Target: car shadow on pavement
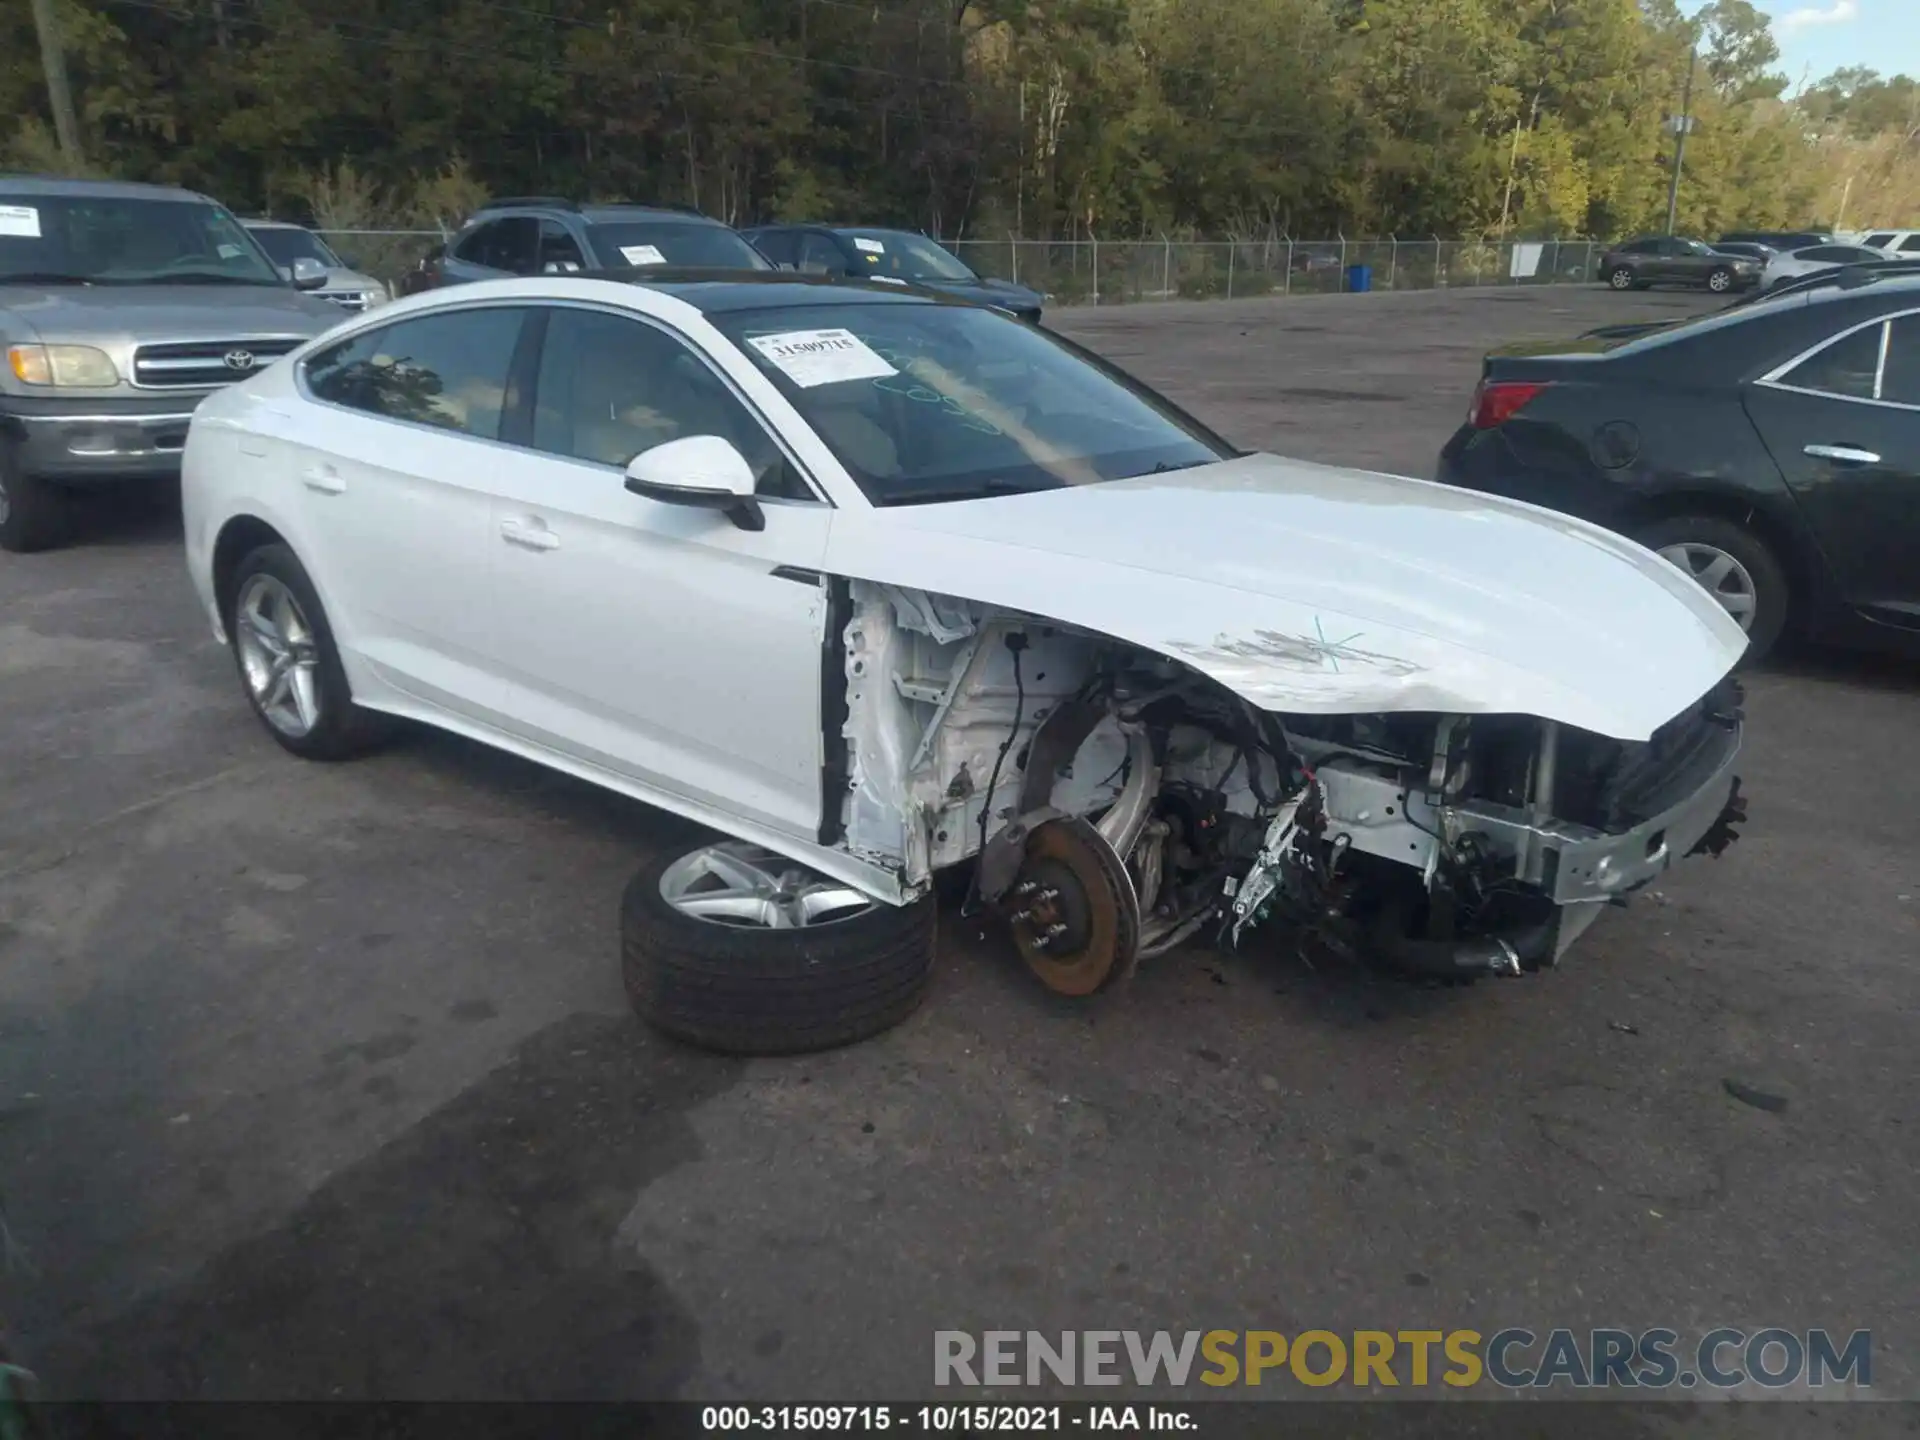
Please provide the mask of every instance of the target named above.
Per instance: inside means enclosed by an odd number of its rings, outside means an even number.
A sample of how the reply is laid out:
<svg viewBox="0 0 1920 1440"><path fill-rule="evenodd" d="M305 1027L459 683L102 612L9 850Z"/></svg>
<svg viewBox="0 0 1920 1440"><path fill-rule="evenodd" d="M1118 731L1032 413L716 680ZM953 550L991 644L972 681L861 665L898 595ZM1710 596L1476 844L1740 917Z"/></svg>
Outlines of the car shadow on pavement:
<svg viewBox="0 0 1920 1440"><path fill-rule="evenodd" d="M736 1083L742 1063L694 1052L639 1030L627 1018L577 1014L534 1035L492 1074L365 1160L334 1175L277 1229L228 1248L194 1276L89 1331L51 1341L35 1359L55 1398L96 1400L671 1399L700 1363L700 1339L692 1316L632 1249L615 1244L619 1227L646 1186L702 1153L686 1114Z"/></svg>
<svg viewBox="0 0 1920 1440"><path fill-rule="evenodd" d="M183 545L184 537L180 492L177 482L145 482L138 484L98 486L70 493L72 542L92 548L152 548Z"/></svg>
<svg viewBox="0 0 1920 1440"><path fill-rule="evenodd" d="M1920 692L1920 658L1886 653L1798 645L1777 653L1766 662L1759 673L1782 680L1793 679L1860 687L1893 693Z"/></svg>

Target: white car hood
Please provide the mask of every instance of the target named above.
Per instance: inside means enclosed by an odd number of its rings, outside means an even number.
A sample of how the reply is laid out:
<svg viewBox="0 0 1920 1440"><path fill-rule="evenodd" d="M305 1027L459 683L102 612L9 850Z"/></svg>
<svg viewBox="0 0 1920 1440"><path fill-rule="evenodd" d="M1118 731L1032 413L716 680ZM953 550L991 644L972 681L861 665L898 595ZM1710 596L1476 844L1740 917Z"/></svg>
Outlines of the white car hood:
<svg viewBox="0 0 1920 1440"><path fill-rule="evenodd" d="M964 598L1099 632L1192 665L1267 711L1305 713L1447 712L1529 714L1626 740L1640 740L1706 693L1744 653L1746 636L1711 598L1666 560L1607 531L1550 511L1423 481L1256 455L1166 475L967 502L839 512L829 541L828 568L840 575Z"/></svg>

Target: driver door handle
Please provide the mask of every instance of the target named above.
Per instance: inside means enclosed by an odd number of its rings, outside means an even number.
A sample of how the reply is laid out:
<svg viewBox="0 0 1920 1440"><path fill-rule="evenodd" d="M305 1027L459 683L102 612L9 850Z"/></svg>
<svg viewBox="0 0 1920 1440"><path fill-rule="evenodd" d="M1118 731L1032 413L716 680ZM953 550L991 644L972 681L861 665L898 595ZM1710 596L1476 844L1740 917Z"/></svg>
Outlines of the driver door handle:
<svg viewBox="0 0 1920 1440"><path fill-rule="evenodd" d="M331 466L313 466L302 471L300 479L306 488L319 493L333 495L344 493L346 487L345 482Z"/></svg>
<svg viewBox="0 0 1920 1440"><path fill-rule="evenodd" d="M1857 447L1841 445L1810 444L1804 447L1804 453L1812 457L1829 460L1839 464L1852 465L1871 465L1880 463L1881 455Z"/></svg>
<svg viewBox="0 0 1920 1440"><path fill-rule="evenodd" d="M558 548L561 539L545 526L525 521L508 520L501 523L501 536L506 542L533 550L546 551Z"/></svg>

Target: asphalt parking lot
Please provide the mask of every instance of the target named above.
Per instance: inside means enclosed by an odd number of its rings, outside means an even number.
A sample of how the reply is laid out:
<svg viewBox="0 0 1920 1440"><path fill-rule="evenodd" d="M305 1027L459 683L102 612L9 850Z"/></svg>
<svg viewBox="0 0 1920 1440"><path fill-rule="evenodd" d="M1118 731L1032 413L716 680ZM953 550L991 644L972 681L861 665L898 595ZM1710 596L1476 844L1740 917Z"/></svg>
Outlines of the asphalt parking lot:
<svg viewBox="0 0 1920 1440"><path fill-rule="evenodd" d="M465 743L424 734L345 768L286 758L253 720L187 589L175 516L154 505L99 521L90 546L0 562L0 1172L12 1264L1 1293L18 1348L57 1395L128 1398L904 1398L931 1393L934 1329L1361 1329L1627 1326L1873 1329L1875 1390L1920 1399L1920 1264L1911 1201L1920 1161L1920 771L1913 763L1920 669L1831 656L1793 659L1751 681L1747 835L1720 861L1697 860L1586 936L1565 969L1522 981L1434 991L1318 967L1273 939L1238 957L1191 950L1147 965L1127 992L1088 1006L1050 999L979 925L947 916L935 993L921 1014L882 1040L821 1057L744 1063L680 1049L628 1018L616 973L616 898L638 855L684 832L677 821ZM1487 344L1703 305L1689 296L1552 289L1181 304L1059 314L1056 325L1161 386L1243 445L1421 475L1462 413Z"/></svg>

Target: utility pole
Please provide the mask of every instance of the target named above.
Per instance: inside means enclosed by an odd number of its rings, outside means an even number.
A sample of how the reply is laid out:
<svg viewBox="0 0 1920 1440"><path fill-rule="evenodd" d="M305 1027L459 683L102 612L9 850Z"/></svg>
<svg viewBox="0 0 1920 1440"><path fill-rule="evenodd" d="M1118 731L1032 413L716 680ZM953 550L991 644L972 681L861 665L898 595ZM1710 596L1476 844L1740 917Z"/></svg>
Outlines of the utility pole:
<svg viewBox="0 0 1920 1440"><path fill-rule="evenodd" d="M32 7L55 130L63 160L70 170L77 172L83 163L78 130L53 0L32 0Z"/></svg>
<svg viewBox="0 0 1920 1440"><path fill-rule="evenodd" d="M1670 236L1674 233L1676 223L1678 192L1681 176L1687 135L1693 127L1693 119L1690 112L1691 94L1697 60L1697 43L1690 43L1689 66L1683 92L1681 114L1669 121L1669 126L1675 137L1675 148L1667 211L1666 233Z"/></svg>

